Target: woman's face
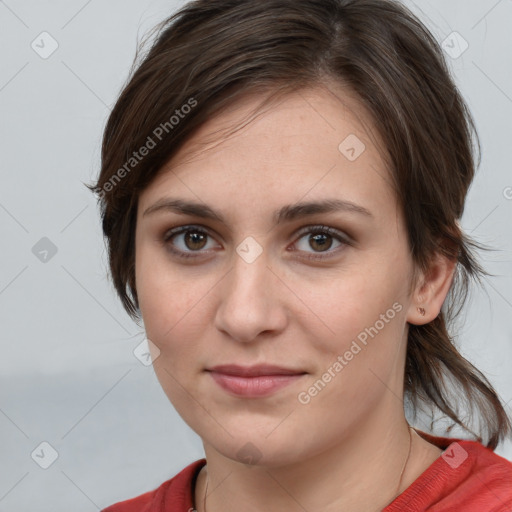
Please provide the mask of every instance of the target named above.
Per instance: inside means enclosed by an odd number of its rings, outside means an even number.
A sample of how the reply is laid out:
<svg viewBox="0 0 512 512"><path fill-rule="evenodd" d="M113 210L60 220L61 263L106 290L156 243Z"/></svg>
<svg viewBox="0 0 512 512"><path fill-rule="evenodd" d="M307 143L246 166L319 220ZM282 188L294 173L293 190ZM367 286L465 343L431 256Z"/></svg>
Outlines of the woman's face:
<svg viewBox="0 0 512 512"><path fill-rule="evenodd" d="M270 465L286 464L322 453L357 431L403 415L402 390L407 322L413 308L408 292L412 267L403 219L390 186L389 171L358 118L372 124L353 96L340 92L343 102L321 87L291 94L227 140L191 152L210 132L231 126L252 109L261 98L249 97L235 108L205 124L139 197L136 235L136 287L147 336L153 344L154 368L162 387L181 416L209 447L230 458ZM267 377L228 376L211 370L218 365L274 365L295 374L282 377L283 370L261 370ZM171 206L170 201L198 204L194 212L184 213ZM311 203L322 203L323 207L300 206ZM215 212L217 219L201 214ZM324 208L327 201L335 208Z"/></svg>

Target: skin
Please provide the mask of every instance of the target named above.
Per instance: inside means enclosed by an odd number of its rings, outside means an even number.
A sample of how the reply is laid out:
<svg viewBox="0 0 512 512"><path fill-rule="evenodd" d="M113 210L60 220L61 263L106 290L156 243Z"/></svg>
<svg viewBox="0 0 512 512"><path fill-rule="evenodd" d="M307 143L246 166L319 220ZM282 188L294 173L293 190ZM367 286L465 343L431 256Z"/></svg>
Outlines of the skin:
<svg viewBox="0 0 512 512"><path fill-rule="evenodd" d="M454 263L439 256L410 293L413 267L402 214L390 185L389 173L379 149L383 147L372 128L372 120L349 91L320 86L289 94L230 138L201 146L214 131L231 126L250 112L263 97L249 96L228 111L206 122L139 196L136 236L136 286L146 333L153 344L154 368L162 388L180 415L202 439L208 465L201 470L194 493L196 510L202 512L206 481L208 485L207 512L335 510L367 511L382 509L419 476L442 452L414 433L409 456L409 431L404 415L402 393L408 323L423 324L437 317L453 279ZM247 365L270 363L308 372L304 377L270 396L259 399L234 397L219 387L205 368L228 363ZM299 402L298 394L311 387L366 328L374 325L396 302L402 307L307 405ZM284 205L328 198L345 199L364 206L373 216L344 211L317 214L274 226L271 213ZM223 215L227 223L163 210L142 214L164 196L204 202ZM347 245L327 233L324 249L312 239L313 232L297 234L300 228L321 224L336 229L351 242ZM201 225L210 235L201 243L187 240L183 233L163 241L171 227ZM355 134L367 147L357 159L351 162L337 147L350 134ZM249 264L235 249L249 236L256 240L263 252ZM237 454L243 446L252 453L255 465L243 464ZM195 259L179 259L168 247L200 255ZM307 260L310 255L325 255L323 260ZM407 460L401 483L399 476ZM421 317L418 306L427 310Z"/></svg>

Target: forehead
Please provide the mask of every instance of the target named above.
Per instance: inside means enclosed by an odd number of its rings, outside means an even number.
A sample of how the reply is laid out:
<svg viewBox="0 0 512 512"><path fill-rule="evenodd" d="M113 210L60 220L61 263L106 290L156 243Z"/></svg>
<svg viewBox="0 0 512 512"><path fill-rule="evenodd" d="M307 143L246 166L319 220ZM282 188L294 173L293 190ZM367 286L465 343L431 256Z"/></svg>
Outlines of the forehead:
<svg viewBox="0 0 512 512"><path fill-rule="evenodd" d="M373 125L371 118L353 93L346 90L320 86L290 93L260 110L257 109L264 97L260 95L247 96L222 113L203 124L164 167L139 198L141 209L167 195L177 196L201 201L224 210L252 207L253 212L277 208L283 203L337 197L374 206L376 210L393 209L394 200L387 168L382 153L384 147ZM226 138L222 134L247 119L256 109L257 115L238 131Z"/></svg>

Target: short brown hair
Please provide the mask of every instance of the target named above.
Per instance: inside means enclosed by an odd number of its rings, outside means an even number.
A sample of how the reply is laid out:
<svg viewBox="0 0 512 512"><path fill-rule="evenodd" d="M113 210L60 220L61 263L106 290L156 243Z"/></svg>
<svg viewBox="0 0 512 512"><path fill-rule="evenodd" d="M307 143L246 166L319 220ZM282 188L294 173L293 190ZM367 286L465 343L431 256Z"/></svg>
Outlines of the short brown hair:
<svg viewBox="0 0 512 512"><path fill-rule="evenodd" d="M410 11L394 0L197 0L189 3L156 27L158 36L136 67L138 52L130 76L110 115L103 136L101 170L97 183L88 187L99 195L103 230L108 246L110 271L115 288L131 318L140 317L135 280L135 233L138 196L186 141L205 122L248 93L273 90L274 96L333 81L351 88L371 115L389 156L392 184L404 215L412 258L416 269L427 270L435 252L457 260L455 278L442 311L430 324L409 326L404 388L415 408L424 404L434 406L451 420L471 432L470 424L453 401L456 390L463 391L471 412L478 412L480 439L486 434L488 446L494 448L511 430L511 422L489 380L458 352L447 329L465 304L471 280L487 274L473 255L473 249L483 248L460 229L466 195L475 173L474 145L480 147L474 121L449 72L441 48L432 35Z"/></svg>

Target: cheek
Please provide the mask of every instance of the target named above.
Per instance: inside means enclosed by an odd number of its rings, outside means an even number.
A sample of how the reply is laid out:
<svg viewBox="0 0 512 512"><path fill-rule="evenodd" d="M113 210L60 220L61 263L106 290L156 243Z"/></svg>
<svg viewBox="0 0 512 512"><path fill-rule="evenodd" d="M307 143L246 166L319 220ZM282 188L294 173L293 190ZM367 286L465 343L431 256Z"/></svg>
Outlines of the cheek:
<svg viewBox="0 0 512 512"><path fill-rule="evenodd" d="M380 265L361 264L358 268L348 272L321 291L317 291L308 298L309 304L313 304L325 327L320 327L325 334L316 337L314 348L318 363L318 374L313 376L307 385L314 385L321 390L323 385L328 388L326 393L322 391L317 404L323 404L328 411L342 403L353 408L365 408L369 400L376 400L385 387L382 382L393 382L401 370L397 364L401 353L405 322L406 306L404 293L405 285L398 272L384 267L382 259ZM362 272L363 267L368 270Z"/></svg>
<svg viewBox="0 0 512 512"><path fill-rule="evenodd" d="M185 314L190 308L193 301L193 287L191 281L186 279L182 273L178 274L166 260L165 251L153 249L142 244L137 249L135 270L137 291L140 307L144 321L146 327L158 333L164 332L172 328Z"/></svg>
<svg viewBox="0 0 512 512"><path fill-rule="evenodd" d="M154 362L154 370L163 389L182 417L187 418L194 400L191 401L191 394L201 403L201 394L198 389L202 371L209 362L205 342L208 333L213 333L212 325L214 314L212 307L212 301L216 291L215 286L221 281L217 271L206 272L201 267L181 266L170 262L164 251L159 251L141 245L136 261L136 282L140 308L147 337L155 344L159 351L158 357Z"/></svg>
<svg viewBox="0 0 512 512"><path fill-rule="evenodd" d="M183 273L171 272L171 265L159 264L158 257L152 258L150 252L141 251L136 267L136 278L138 298L147 338L158 348L158 356L153 361L153 368L163 390L183 418L187 420L187 411L191 405L189 393L196 394L195 378L200 369L201 353L199 344L204 328L200 321L205 302L201 300L201 284L196 280L184 277Z"/></svg>
<svg viewBox="0 0 512 512"><path fill-rule="evenodd" d="M370 328L375 327L381 333L399 332L398 327L403 320L403 316L399 314L405 307L404 284L402 280L392 276L397 274L381 268L380 272L372 269L372 265L364 265L365 271L348 269L341 275L334 277L327 283L319 283L316 289L304 288L302 296L307 298L304 302L309 305L319 324L325 334L320 337L336 345L336 349L343 349L346 344L357 338L364 342L366 334Z"/></svg>
<svg viewBox="0 0 512 512"><path fill-rule="evenodd" d="M367 303L368 310L347 307L332 320L336 336L319 338L314 354L318 360L317 371L304 385L300 399L301 404L310 401L303 410L320 411L326 424L338 425L352 422L359 417L378 407L383 398L393 390L393 395L399 396L401 387L400 376L402 370L399 361L404 347L401 343L405 319L403 306L397 301L382 306L378 300L373 303Z"/></svg>

